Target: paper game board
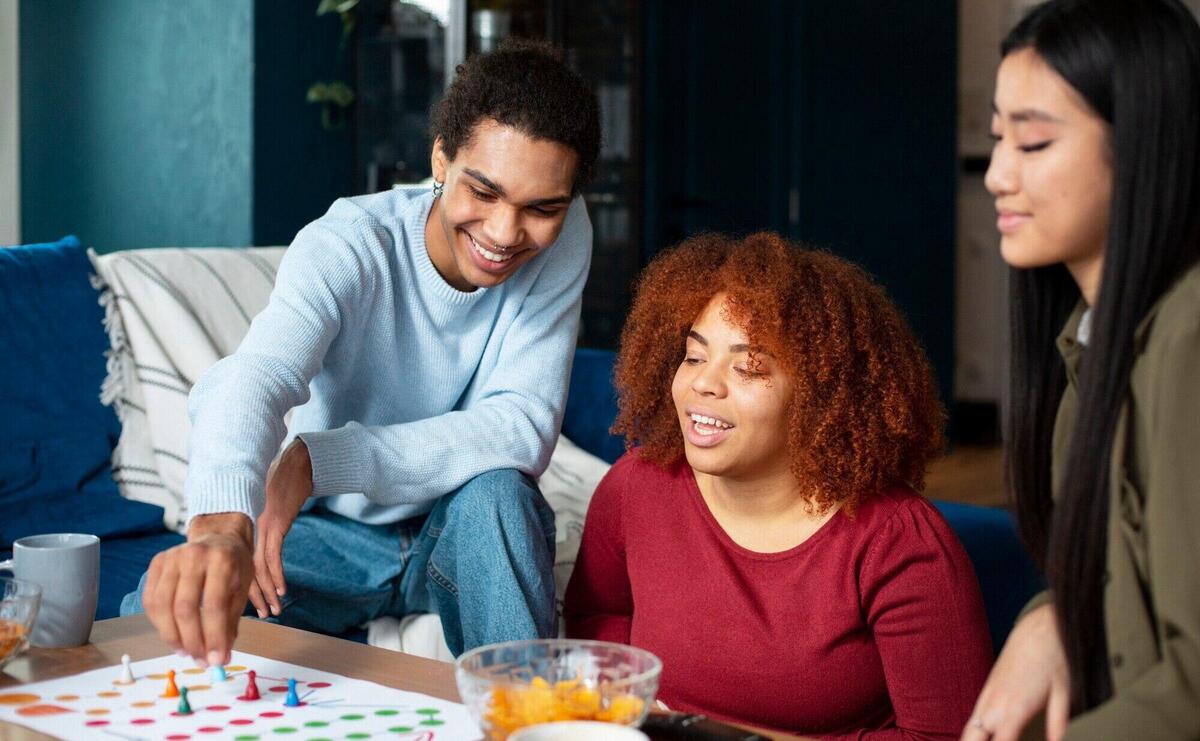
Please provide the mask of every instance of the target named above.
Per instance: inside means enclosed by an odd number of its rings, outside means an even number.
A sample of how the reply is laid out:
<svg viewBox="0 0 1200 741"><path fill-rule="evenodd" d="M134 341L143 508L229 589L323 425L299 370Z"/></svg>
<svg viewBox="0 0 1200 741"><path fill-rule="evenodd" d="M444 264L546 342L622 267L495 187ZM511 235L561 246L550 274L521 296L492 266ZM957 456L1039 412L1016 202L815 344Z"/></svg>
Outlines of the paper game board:
<svg viewBox="0 0 1200 741"><path fill-rule="evenodd" d="M211 671L197 668L187 659L172 655L131 663L133 683L122 683L122 664L62 678L0 689L0 719L65 739L134 739L183 741L189 739L240 739L244 741L275 739L394 739L402 741L476 740L483 736L463 705L236 651L225 669L227 681L220 683ZM169 671L173 671L177 689L185 688L191 714L179 714L180 696L165 697ZM245 699L250 669L255 671L258 700ZM289 678L294 680L296 708L286 706Z"/></svg>

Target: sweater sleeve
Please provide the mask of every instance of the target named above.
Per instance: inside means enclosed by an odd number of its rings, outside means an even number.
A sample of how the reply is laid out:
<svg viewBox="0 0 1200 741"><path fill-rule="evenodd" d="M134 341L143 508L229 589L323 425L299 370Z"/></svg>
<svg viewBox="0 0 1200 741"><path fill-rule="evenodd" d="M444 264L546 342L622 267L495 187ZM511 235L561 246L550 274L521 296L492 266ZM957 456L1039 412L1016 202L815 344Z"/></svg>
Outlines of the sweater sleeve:
<svg viewBox="0 0 1200 741"><path fill-rule="evenodd" d="M894 727L839 737L876 741L907 739L958 739L991 666L991 644L980 589L969 557L943 517L924 499L914 499L894 513L875 538L860 570L862 609L873 632L895 717Z"/></svg>
<svg viewBox="0 0 1200 741"><path fill-rule="evenodd" d="M184 486L191 516L224 512L243 512L254 521L264 508L266 471L285 436L284 413L309 399L309 383L320 369L329 346L359 308L362 296L371 296L380 277L380 261L390 247L391 237L356 204L341 199L322 217L300 231L281 262L268 304L256 317L236 352L218 362L203 375L189 397L189 414L192 425L189 447L189 472Z"/></svg>
<svg viewBox="0 0 1200 741"><path fill-rule="evenodd" d="M535 478L545 470L559 432L578 327L583 288L590 263L593 231L581 198L572 204L561 234L545 256L547 260L502 339L496 368L483 381L477 402L464 409L404 423L368 426L352 422L337 429L300 433L312 460L315 496L361 493L379 505L412 504L440 497L488 470L515 469Z"/></svg>
<svg viewBox="0 0 1200 741"><path fill-rule="evenodd" d="M566 591L564 611L567 635L571 637L609 641L626 644L630 642L633 607L632 591L626 562L623 504L630 471L635 467L635 453L628 453L609 470L598 486L589 506L579 554Z"/></svg>
<svg viewBox="0 0 1200 741"><path fill-rule="evenodd" d="M1196 390L1195 372L1200 366L1200 322L1181 328L1162 346L1162 355L1155 359L1161 369L1155 381L1155 398L1151 401L1153 450L1148 452L1144 484L1145 503L1143 529L1146 534L1150 590L1147 598L1152 601L1161 652L1158 661L1108 701L1072 720L1065 735L1069 739L1137 739L1147 741L1200 737L1200 602L1200 581L1186 564L1200 563L1200 462L1195 441L1200 430L1200 394Z"/></svg>

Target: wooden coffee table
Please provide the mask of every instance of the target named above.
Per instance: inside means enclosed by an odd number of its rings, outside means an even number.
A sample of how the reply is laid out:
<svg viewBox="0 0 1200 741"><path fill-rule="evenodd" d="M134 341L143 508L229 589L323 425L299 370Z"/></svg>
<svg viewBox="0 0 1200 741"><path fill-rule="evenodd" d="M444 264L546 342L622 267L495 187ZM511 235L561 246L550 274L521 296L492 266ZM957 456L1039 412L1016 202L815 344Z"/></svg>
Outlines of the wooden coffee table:
<svg viewBox="0 0 1200 741"><path fill-rule="evenodd" d="M413 656L242 617L235 648L241 651L456 702L460 701L455 682L453 664ZM32 649L0 670L0 690L24 683L45 680L119 664L122 654L129 654L134 661L157 657L171 652L143 615L98 621L92 631L90 644L74 649ZM22 741L52 738L21 726L0 722L0 741ZM759 732L779 741L799 738L783 734Z"/></svg>

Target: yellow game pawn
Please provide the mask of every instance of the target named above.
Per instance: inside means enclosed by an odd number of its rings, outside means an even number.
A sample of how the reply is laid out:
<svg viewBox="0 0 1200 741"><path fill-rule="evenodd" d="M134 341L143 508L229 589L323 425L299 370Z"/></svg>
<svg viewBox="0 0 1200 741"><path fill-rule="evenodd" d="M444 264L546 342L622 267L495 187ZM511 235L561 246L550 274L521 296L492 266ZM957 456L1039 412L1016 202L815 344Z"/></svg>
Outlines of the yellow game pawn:
<svg viewBox="0 0 1200 741"><path fill-rule="evenodd" d="M165 698L171 698L178 697L180 694L175 682L175 671L170 669L167 673L167 685L165 691L161 696Z"/></svg>

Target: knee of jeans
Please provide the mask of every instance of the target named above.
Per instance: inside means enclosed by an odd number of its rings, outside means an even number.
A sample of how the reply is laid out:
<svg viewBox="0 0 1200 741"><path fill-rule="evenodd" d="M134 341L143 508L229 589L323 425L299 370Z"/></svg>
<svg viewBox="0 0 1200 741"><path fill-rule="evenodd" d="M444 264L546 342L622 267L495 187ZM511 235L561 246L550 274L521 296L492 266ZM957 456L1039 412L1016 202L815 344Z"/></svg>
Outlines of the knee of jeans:
<svg viewBox="0 0 1200 741"><path fill-rule="evenodd" d="M450 509L471 518L484 517L501 521L511 517L527 517L530 512L536 514L544 523L548 514L552 527L553 515L537 487L526 477L515 469L503 469L483 473L468 482L456 492L448 503Z"/></svg>

